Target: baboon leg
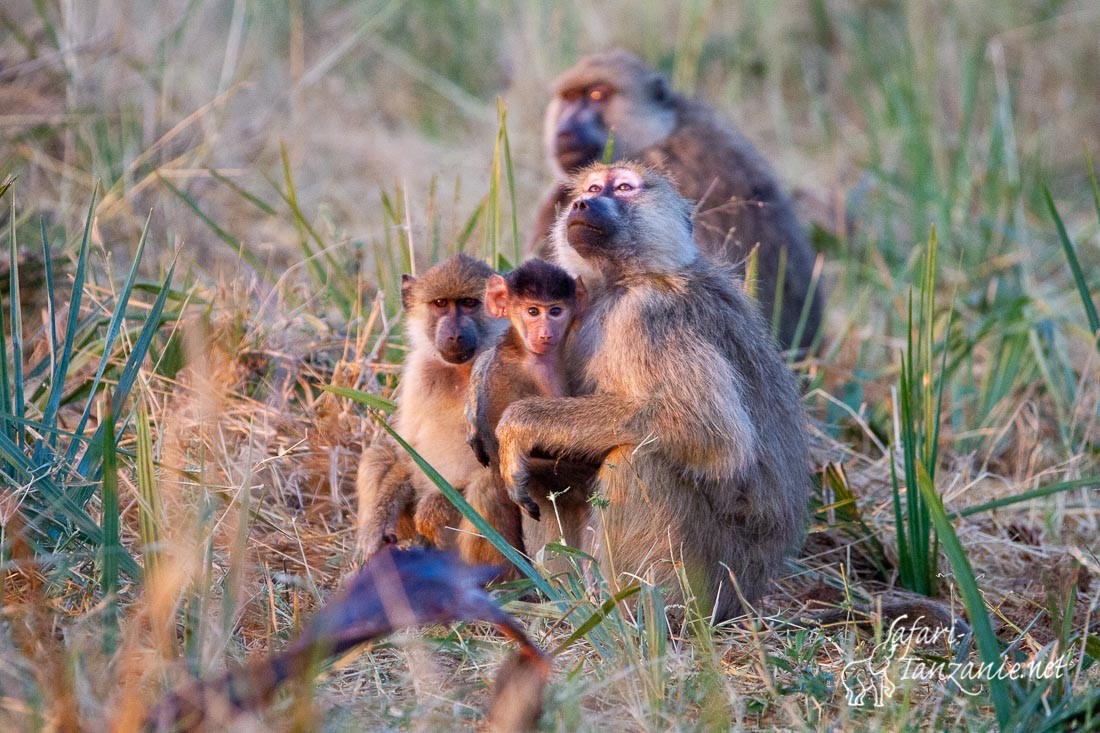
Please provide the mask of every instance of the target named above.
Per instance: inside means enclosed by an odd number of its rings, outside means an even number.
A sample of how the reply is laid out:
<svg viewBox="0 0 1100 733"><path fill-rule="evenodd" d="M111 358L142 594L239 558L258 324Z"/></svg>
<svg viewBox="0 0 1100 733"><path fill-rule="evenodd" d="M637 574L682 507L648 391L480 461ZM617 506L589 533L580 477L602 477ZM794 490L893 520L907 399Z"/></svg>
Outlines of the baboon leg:
<svg viewBox="0 0 1100 733"><path fill-rule="evenodd" d="M466 499L507 542L522 553L524 549L520 512L517 506L508 499L500 482L491 472L486 472L467 487ZM499 579L504 580L516 577L516 570L489 541L485 539L472 523L463 516L456 545L462 559L469 563L500 566L502 570Z"/></svg>
<svg viewBox="0 0 1100 733"><path fill-rule="evenodd" d="M357 553L364 562L386 544L396 543L401 537L399 533L402 515L408 511L415 495L410 465L404 455L397 452L397 446L387 442L378 442L365 451L360 462L357 477L358 507L357 516Z"/></svg>
<svg viewBox="0 0 1100 733"><path fill-rule="evenodd" d="M423 495L417 506L415 514L415 525L417 533L423 537L436 547L447 548L454 546L455 542L455 534L454 529L459 526L460 514L451 502L439 490L433 490Z"/></svg>

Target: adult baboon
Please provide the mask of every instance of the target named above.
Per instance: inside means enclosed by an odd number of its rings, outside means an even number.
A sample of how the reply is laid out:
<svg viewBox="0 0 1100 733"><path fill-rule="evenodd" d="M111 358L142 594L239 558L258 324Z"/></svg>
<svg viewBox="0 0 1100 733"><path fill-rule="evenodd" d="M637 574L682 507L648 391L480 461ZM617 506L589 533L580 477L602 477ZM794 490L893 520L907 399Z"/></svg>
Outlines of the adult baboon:
<svg viewBox="0 0 1100 733"><path fill-rule="evenodd" d="M457 489L463 490L477 480L488 480L488 471L480 465L466 443L465 403L473 359L498 339L502 326L485 314L482 300L491 269L482 262L461 253L433 267L417 278L404 274L400 293L407 320L406 328L410 349L401 372L394 429ZM458 511L388 436L383 435L362 454L358 474L358 553L366 560L382 546L419 535L438 547L453 546L455 535L443 529L458 526Z"/></svg>
<svg viewBox="0 0 1100 733"><path fill-rule="evenodd" d="M581 365L584 396L524 399L507 407L497 428L502 478L515 494L529 481L529 457L537 452L602 462L595 487L607 505L590 513L588 541L607 578L641 577L667 588L670 603L683 603L682 578L701 608L723 621L742 608L732 581L749 602L756 600L804 535L810 470L799 396L792 376L773 345L759 312L739 286L730 268L716 265L699 253L692 239L691 208L665 176L640 166L594 164L572 178L573 201L556 222L556 260L588 285L589 303L570 347Z"/></svg>
<svg viewBox="0 0 1100 733"><path fill-rule="evenodd" d="M809 348L822 324L821 286L814 283L815 256L796 218L792 204L764 159L728 121L722 119L703 103L672 93L664 76L629 53L619 50L585 57L556 79L545 119L545 145L557 182L539 213L530 248L544 257L552 248L547 240L558 209L570 201L566 181L573 169L601 159L611 135L614 160L637 159L662 168L671 175L680 194L695 202L695 240L702 250L720 262L731 263L743 274L743 263L753 248L758 248L758 282L755 289L764 318L770 323L779 291L778 340L782 348Z"/></svg>

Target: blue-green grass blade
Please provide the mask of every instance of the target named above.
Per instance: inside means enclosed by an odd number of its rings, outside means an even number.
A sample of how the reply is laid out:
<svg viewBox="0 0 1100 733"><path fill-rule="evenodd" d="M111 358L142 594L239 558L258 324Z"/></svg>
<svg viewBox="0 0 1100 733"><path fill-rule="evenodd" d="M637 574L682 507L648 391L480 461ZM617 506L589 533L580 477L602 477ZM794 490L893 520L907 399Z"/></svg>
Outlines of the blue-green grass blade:
<svg viewBox="0 0 1100 733"><path fill-rule="evenodd" d="M24 386L22 319L19 289L18 247L15 226L15 206L13 197L11 205L9 246L10 264L10 285L9 289L10 299L11 335L12 342L13 414L16 418L23 418L25 405ZM25 444L25 431L21 422L15 425L16 442L21 446Z"/></svg>
<svg viewBox="0 0 1100 733"><path fill-rule="evenodd" d="M919 490L928 509L930 518L950 564L972 628L980 657L983 663L990 664L996 669L1002 660L1000 643L993 630L983 598L967 556L944 509L942 501L931 479L921 466L917 468L920 474L918 481ZM999 726L1004 729L1012 714L1012 707L1005 681L991 674L986 682Z"/></svg>
<svg viewBox="0 0 1100 733"><path fill-rule="evenodd" d="M1100 317L1091 295L1073 243L1066 230L1063 221L1058 212L1048 188L1044 185L1043 193L1046 203L1057 228L1059 238L1061 242L1086 314L1090 330L1096 340L1096 346L1100 348L1100 321Z"/></svg>
<svg viewBox="0 0 1100 733"><path fill-rule="evenodd" d="M0 457L8 463L18 475L28 482L43 496L48 507L46 511L58 511L71 522L86 542L98 548L102 545L103 537L100 525L83 510L71 493L62 487L48 474L43 474L20 449L8 435L0 433ZM137 563L127 554L123 553L119 559L120 568L133 579L141 578L141 570Z"/></svg>
<svg viewBox="0 0 1100 733"><path fill-rule="evenodd" d="M174 258L165 277L159 294L152 307L140 334L134 345L121 374L111 400L113 417L117 420L138 375L153 338L162 325L161 317L178 260ZM94 480L102 445L101 435L106 425L101 425L97 430L96 435L82 458L77 470L81 475L90 480ZM85 494L81 499L81 505L88 499Z"/></svg>
<svg viewBox="0 0 1100 733"><path fill-rule="evenodd" d="M110 361L114 343L120 332L126 317L126 309L135 284L140 263L145 249L152 212L150 211L143 228L135 255L125 282L118 295L117 303L108 326L104 341L102 355L90 388L88 397L80 419L74 432L81 436L87 423L95 397L105 371ZM71 443L66 455L66 460L71 462L75 457L79 444Z"/></svg>
<svg viewBox="0 0 1100 733"><path fill-rule="evenodd" d="M56 420L77 335L79 331L79 319L88 259L88 248L92 227L98 188L98 183L93 191L83 232L71 294L64 341L61 345L61 352L51 378L50 392L43 415L43 422L56 427Z"/></svg>
<svg viewBox="0 0 1100 733"><path fill-rule="evenodd" d="M40 230L43 255L44 277L44 283L47 299L47 309L49 341L49 356L51 373L55 372L57 354L59 343L56 321L56 302L52 263L51 250L46 229L45 217L40 217Z"/></svg>

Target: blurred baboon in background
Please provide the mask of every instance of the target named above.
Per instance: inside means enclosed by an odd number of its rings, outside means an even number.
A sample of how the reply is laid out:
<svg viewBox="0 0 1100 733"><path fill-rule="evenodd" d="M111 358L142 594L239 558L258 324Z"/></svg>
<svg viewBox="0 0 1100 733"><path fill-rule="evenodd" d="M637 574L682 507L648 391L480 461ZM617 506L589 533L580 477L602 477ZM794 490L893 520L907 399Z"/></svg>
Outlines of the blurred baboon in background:
<svg viewBox="0 0 1100 733"><path fill-rule="evenodd" d="M590 303L570 344L571 356L581 367L580 397L522 399L506 409L497 428L501 475L514 496L530 481L530 456L540 453L601 462L595 488L607 506L587 515L586 548L597 557L606 578L641 577L666 588L670 604L685 603L682 580L703 611L723 621L741 609L738 591L751 603L760 597L804 534L811 473L799 395L756 307L743 292L730 268L716 265L699 253L692 239L691 208L665 176L636 165L594 165L581 171L571 182L574 197L555 227L556 258L573 276L584 276Z"/></svg>
<svg viewBox="0 0 1100 733"><path fill-rule="evenodd" d="M529 248L545 257L552 249L548 239L557 211L570 200L566 181L571 171L602 158L611 136L612 160L638 159L670 173L680 194L695 202L695 240L702 250L721 262L732 264L743 274L744 262L754 247L758 249L756 294L765 320L772 321L775 301L779 300L777 337L782 348L806 348L814 342L823 321L821 287L814 279L815 255L797 220L794 209L771 168L735 127L702 103L672 92L665 77L627 52L618 50L586 57L556 79L545 119L545 146L557 181L539 213Z"/></svg>

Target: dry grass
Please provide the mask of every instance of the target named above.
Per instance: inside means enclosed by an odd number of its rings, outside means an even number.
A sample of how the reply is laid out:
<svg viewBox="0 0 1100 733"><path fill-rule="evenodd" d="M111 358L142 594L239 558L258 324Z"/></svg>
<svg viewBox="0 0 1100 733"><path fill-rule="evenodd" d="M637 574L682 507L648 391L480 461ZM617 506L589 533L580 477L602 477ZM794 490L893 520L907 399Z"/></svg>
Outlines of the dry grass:
<svg viewBox="0 0 1100 733"><path fill-rule="evenodd" d="M122 618L117 653L103 644L111 607L97 591L94 554L75 537L44 558L20 540L21 505L35 489L6 481L0 499L5 544L0 592L0 728L126 728L149 701L191 674L209 675L282 644L350 569L354 465L378 428L361 409L320 389L331 383L390 394L403 356L394 285L410 248L421 266L453 244L488 189L499 94L507 105L521 233L546 182L540 119L548 80L579 53L619 42L641 51L733 116L790 183L827 259L830 346L805 372L818 463L841 463L868 533L835 507L817 516L805 551L750 620L702 635L674 634L656 659L625 609L557 656L543 728L560 730L993 728L991 713L940 683L903 689L887 709L849 709L839 682L845 664L869 653L883 628L856 624L897 579L873 565L873 536L896 567L889 448L906 297L931 221L942 238L940 301L958 308L936 486L950 512L1057 482L1098 475L1100 363L1050 222L1038 202L1039 179L1049 181L1094 285L1100 244L1081 153L1096 149L1095 120L1100 118L1100 13L1088 3L825 3L827 22L814 19L812 1L779 19L769 3L687 3L679 12L656 3L494 7L481 4L294 1L276 9L245 2L61 3L0 7L0 178L16 173L14 227L21 243L33 243L43 215L67 279L86 204L100 181L88 313L107 313L149 210L154 211L144 273L155 281L178 250L181 305L139 379L138 397L151 413L167 562L159 574L121 589ZM1099 499L1094 486L954 520L1001 639L1032 655L1067 635L1058 626L1074 598L1070 634L1096 634ZM474 728L507 644L483 628L469 626L412 633L336 661L312 690L286 696L247 728ZM591 609L592 597L565 624L556 606L508 601L542 647L555 649ZM123 545L136 553L139 543L135 439L128 430L121 441ZM48 355L43 296L26 301L26 350ZM187 361L179 372L159 368L172 332ZM1083 664L1071 677L1078 694L1097 688L1097 672ZM851 610L850 621L812 623L822 608ZM73 365L77 384L95 372L95 354ZM71 428L80 411L75 403L62 407L61 424ZM487 234L479 222L468 245L476 252ZM950 580L941 595L958 610Z"/></svg>

